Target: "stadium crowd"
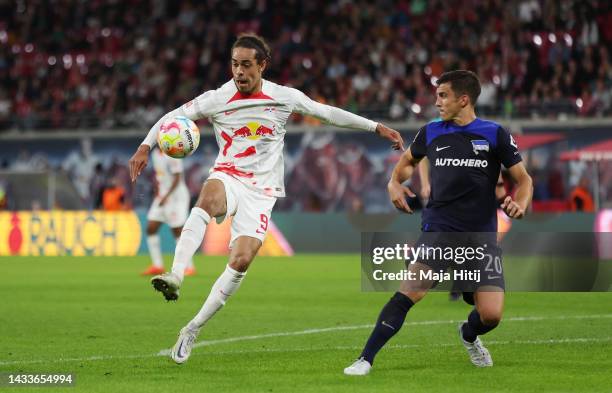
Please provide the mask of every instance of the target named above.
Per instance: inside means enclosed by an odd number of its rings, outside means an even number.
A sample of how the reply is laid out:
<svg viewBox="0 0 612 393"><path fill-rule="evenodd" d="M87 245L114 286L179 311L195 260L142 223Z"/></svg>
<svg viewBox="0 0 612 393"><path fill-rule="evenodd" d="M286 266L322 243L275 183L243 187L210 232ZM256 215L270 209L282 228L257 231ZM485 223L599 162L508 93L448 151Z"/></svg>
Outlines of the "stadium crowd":
<svg viewBox="0 0 612 393"><path fill-rule="evenodd" d="M59 2L23 1L0 3L0 99L0 129L101 128L148 127L163 113L208 89L215 88L230 78L228 61L230 44L238 32L255 31L269 40L274 56L266 78L301 89L316 99L372 117L398 120L435 118L433 103L432 83L445 69L470 68L479 74L483 87L479 103L480 114L513 117L599 116L612 114L612 73L610 48L612 44L612 2L601 0L487 0L464 0L451 3L442 0L352 1L298 1L250 0L228 1L100 0L84 1L68 0Z"/></svg>

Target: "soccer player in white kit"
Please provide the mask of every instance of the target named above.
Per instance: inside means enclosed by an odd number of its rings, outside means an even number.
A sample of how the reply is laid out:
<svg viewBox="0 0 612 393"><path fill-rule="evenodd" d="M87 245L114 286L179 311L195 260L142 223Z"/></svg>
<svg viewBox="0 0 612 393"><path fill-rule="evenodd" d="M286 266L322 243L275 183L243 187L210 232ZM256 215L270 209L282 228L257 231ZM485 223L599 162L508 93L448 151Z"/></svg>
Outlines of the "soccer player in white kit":
<svg viewBox="0 0 612 393"><path fill-rule="evenodd" d="M172 158L164 154L158 149L154 149L152 153L152 160L156 185L156 194L147 215L147 244L152 263L142 274L147 275L157 275L165 272L161 250L160 239L158 232L163 222L170 227L175 238L178 239L189 212L190 197L183 173L183 164L182 160ZM192 258L190 258L183 274L190 276L196 274Z"/></svg>
<svg viewBox="0 0 612 393"><path fill-rule="evenodd" d="M261 78L270 60L270 51L264 40L256 35L241 34L232 46L231 57L232 79L216 90L207 91L193 100L167 114L154 125L129 162L132 182L147 164L150 149L154 145L160 124L166 117L181 115L194 120L207 117L212 124L219 148L218 157L185 224L176 248L172 271L152 278L152 284L168 300L177 300L185 265L200 245L211 217L221 219L232 215L229 263L212 288L200 311L181 331L171 354L176 363L184 363L190 355L192 347L201 328L226 302L238 289L266 234L272 209L278 197L285 197L283 152L285 125L292 112L314 116L335 126L371 131L391 141L395 149L403 149L403 141L399 133L383 125L340 109L313 101L299 90L279 85Z"/></svg>

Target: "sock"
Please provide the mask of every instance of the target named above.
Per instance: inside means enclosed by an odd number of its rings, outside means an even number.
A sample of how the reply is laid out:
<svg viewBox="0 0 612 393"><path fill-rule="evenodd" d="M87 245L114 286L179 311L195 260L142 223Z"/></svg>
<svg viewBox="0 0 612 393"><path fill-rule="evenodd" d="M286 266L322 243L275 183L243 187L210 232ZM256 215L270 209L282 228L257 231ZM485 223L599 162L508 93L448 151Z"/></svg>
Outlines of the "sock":
<svg viewBox="0 0 612 393"><path fill-rule="evenodd" d="M228 265L225 270L220 276L214 284L204 304L201 309L188 325L189 329L196 330L201 328L218 310L224 306L228 298L238 290L242 281L246 274L246 272L239 272L233 269Z"/></svg>
<svg viewBox="0 0 612 393"><path fill-rule="evenodd" d="M196 269L195 268L193 261L193 258L190 258L187 264L186 263L186 268ZM175 243L177 243L179 239L178 237L176 238L175 239Z"/></svg>
<svg viewBox="0 0 612 393"><path fill-rule="evenodd" d="M380 314L376 324L360 356L362 357L372 365L376 355L385 344L399 331L403 324L407 313L414 304L410 298L397 291L383 308Z"/></svg>
<svg viewBox="0 0 612 393"><path fill-rule="evenodd" d="M462 325L462 331L463 339L468 342L473 343L476 339L478 335L484 334L494 329L498 325L485 325L481 320L480 315L476 309L473 309L468 317L468 321Z"/></svg>
<svg viewBox="0 0 612 393"><path fill-rule="evenodd" d="M205 233L206 227L210 220L208 213L199 207L194 207L184 225L179 239L176 246L172 269L172 273L178 276L182 282L186 266L189 261L200 246Z"/></svg>
<svg viewBox="0 0 612 393"><path fill-rule="evenodd" d="M152 262L154 266L158 267L163 268L163 261L160 244L160 238L158 234L147 235L147 244Z"/></svg>

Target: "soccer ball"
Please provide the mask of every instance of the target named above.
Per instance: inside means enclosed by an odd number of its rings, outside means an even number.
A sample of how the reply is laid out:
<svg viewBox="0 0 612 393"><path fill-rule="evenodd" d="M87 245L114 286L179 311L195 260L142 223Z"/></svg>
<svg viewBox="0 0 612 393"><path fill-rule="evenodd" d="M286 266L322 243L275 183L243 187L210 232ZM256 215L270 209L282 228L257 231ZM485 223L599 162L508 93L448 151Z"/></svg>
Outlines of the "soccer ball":
<svg viewBox="0 0 612 393"><path fill-rule="evenodd" d="M195 123L187 117L180 116L166 118L162 123L158 132L157 142L161 151L172 158L183 158L192 154L198 147L200 139L200 134L199 129Z"/></svg>

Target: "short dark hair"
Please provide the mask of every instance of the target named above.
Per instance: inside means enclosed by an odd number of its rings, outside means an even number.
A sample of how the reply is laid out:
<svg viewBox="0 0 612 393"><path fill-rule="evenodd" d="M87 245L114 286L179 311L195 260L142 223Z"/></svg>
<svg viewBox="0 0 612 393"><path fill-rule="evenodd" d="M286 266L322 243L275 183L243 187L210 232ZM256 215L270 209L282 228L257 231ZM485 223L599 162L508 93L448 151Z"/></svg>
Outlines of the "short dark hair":
<svg viewBox="0 0 612 393"><path fill-rule="evenodd" d="M481 88L479 80L477 76L474 72L466 70L453 70L442 74L436 83L439 86L444 83L450 83L451 88L457 97L458 96L466 94L470 99L471 104L475 105L481 91Z"/></svg>
<svg viewBox="0 0 612 393"><path fill-rule="evenodd" d="M253 33L244 33L240 34L232 46L232 50L237 47L248 48L256 50L255 58L259 64L264 60L269 62L271 58L271 53L270 49L268 45L263 38Z"/></svg>

